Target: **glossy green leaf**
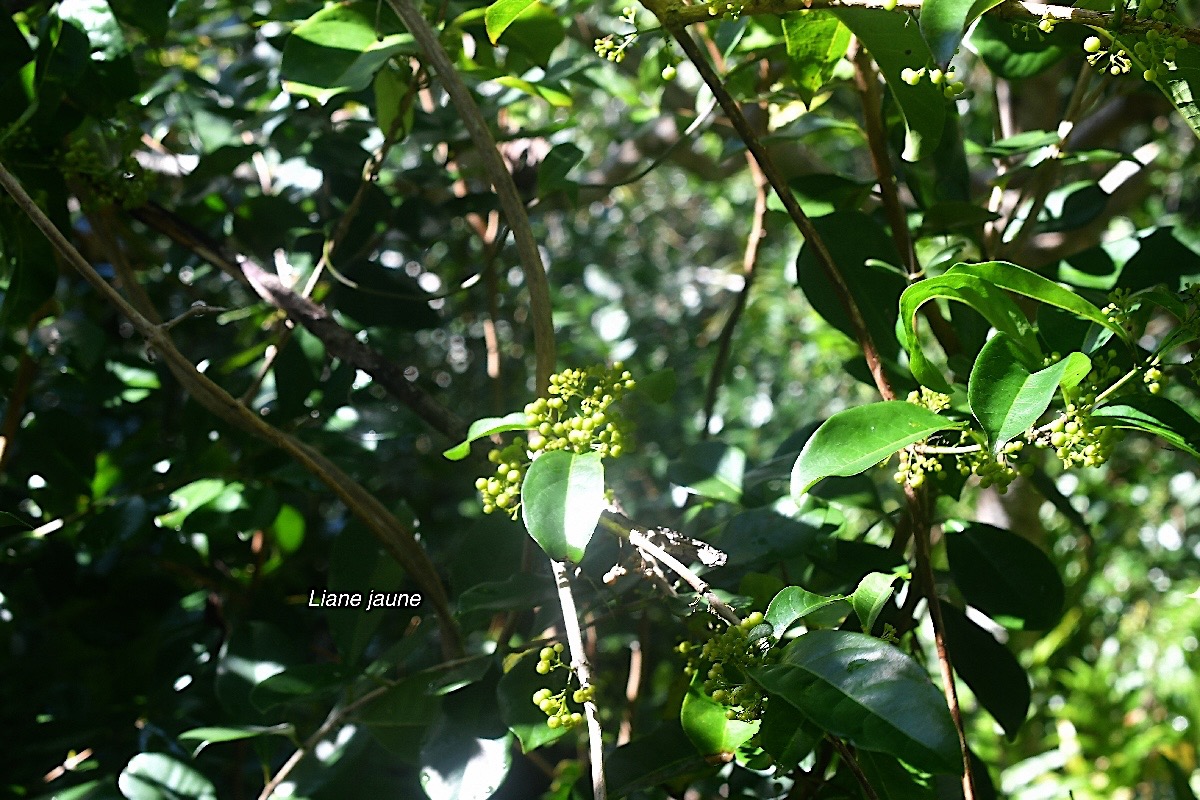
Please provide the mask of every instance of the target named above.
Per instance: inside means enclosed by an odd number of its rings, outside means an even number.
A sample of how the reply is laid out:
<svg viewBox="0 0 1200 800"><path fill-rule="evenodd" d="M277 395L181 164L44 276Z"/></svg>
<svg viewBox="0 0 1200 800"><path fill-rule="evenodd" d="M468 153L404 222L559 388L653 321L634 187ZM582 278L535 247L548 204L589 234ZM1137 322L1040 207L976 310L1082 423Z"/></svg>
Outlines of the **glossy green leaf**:
<svg viewBox="0 0 1200 800"><path fill-rule="evenodd" d="M789 61L789 72L806 102L811 102L812 97L829 81L837 64L845 55L851 39L850 31L832 14L825 10L793 12L782 17L783 32Z"/></svg>
<svg viewBox="0 0 1200 800"><path fill-rule="evenodd" d="M754 669L751 676L775 698L789 702L818 726L861 749L888 753L922 770L937 773L957 773L961 771L957 735L941 692L933 685L924 669L906 654L890 644L865 634L834 630L817 630L804 634L786 646L780 664Z"/></svg>
<svg viewBox="0 0 1200 800"><path fill-rule="evenodd" d="M1200 137L1200 53L1194 45L1178 51L1174 63L1174 68L1166 70L1153 82L1171 102L1194 134ZM1116 37L1133 59L1140 72L1151 66L1163 66L1161 62L1143 63L1135 54L1134 47L1141 37L1130 35Z"/></svg>
<svg viewBox="0 0 1200 800"><path fill-rule="evenodd" d="M395 141L401 141L411 127L413 116L411 100L405 108L405 98L410 89L411 75L407 68L400 68L390 64L380 69L376 74L373 81L375 108L375 116L381 132Z"/></svg>
<svg viewBox="0 0 1200 800"><path fill-rule="evenodd" d="M939 800L939 796L932 785L935 781L924 775L917 773L894 757L884 753L867 751L860 751L857 755L859 765L870 784L875 790L879 800Z"/></svg>
<svg viewBox="0 0 1200 800"><path fill-rule="evenodd" d="M368 87L377 71L398 54L416 52L411 35L399 32L399 24L389 10L381 12L376 3L365 0L326 6L295 28L284 45L280 75L285 90L292 94L312 97L322 104L342 92L358 91Z"/></svg>
<svg viewBox="0 0 1200 800"><path fill-rule="evenodd" d="M319 598L323 588L343 596L358 595L361 603L356 606L325 606L312 613L323 613L342 662L351 665L358 663L365 654L373 636L384 622L389 612L378 610L366 611L370 591L392 592L404 589L404 572L398 563L364 527L354 524L341 531L333 544L329 562L327 583L326 587L310 587L308 599L312 602L314 593Z"/></svg>
<svg viewBox="0 0 1200 800"><path fill-rule="evenodd" d="M954 273L953 268L944 275L915 283L905 290L900 300L900 314L903 331L902 341L909 354L909 365L914 377L924 385L940 391L949 391L949 384L926 356L916 335L916 314L924 303L939 298L964 303L978 312L999 331L1007 334L1031 356L1041 355L1031 324L1011 298L991 282L966 272Z"/></svg>
<svg viewBox="0 0 1200 800"><path fill-rule="evenodd" d="M191 766L169 755L162 753L143 752L136 755L130 760L117 779L117 786L127 800L217 800L216 788L203 774Z"/></svg>
<svg viewBox="0 0 1200 800"><path fill-rule="evenodd" d="M660 725L632 741L613 750L606 760L605 769L609 784L609 796L615 798L625 797L639 790L658 786L668 781L686 776L710 774L716 771L696 749L676 720Z"/></svg>
<svg viewBox="0 0 1200 800"><path fill-rule="evenodd" d="M498 0L487 7L485 15L485 24L488 37L492 44L496 43L505 30L527 9L538 0Z"/></svg>
<svg viewBox="0 0 1200 800"><path fill-rule="evenodd" d="M1172 401L1162 397L1149 395L1135 395L1104 406L1094 411L1092 415L1101 424L1142 431L1156 435L1171 445L1195 457L1200 459L1200 422L1187 411Z"/></svg>
<svg viewBox="0 0 1200 800"><path fill-rule="evenodd" d="M805 445L793 467L791 477L791 493L794 498L800 498L818 481L825 477L855 475L884 460L902 448L921 440L938 431L962 427L962 424L939 415L923 407L904 401L886 401L852 408L836 414L821 425Z"/></svg>
<svg viewBox="0 0 1200 800"><path fill-rule="evenodd" d="M460 460L469 455L471 443L479 439L514 430L529 430L533 424L529 415L522 411L511 413L502 417L493 417L478 419L469 426L467 439L443 452L444 457L451 460Z"/></svg>
<svg viewBox="0 0 1200 800"><path fill-rule="evenodd" d="M940 603L947 647L956 672L969 686L979 702L1003 728L1009 741L1014 740L1029 713L1031 691L1028 676L1010 650L960 610L946 603Z"/></svg>
<svg viewBox="0 0 1200 800"><path fill-rule="evenodd" d="M680 721L685 733L701 754L707 757L732 754L759 731L759 721L747 722L739 720L731 720L726 717L727 706L716 702L703 692L702 685L706 678L697 672L693 677L680 711Z"/></svg>
<svg viewBox="0 0 1200 800"><path fill-rule="evenodd" d="M999 332L984 346L976 360L968 385L968 398L971 410L986 432L993 453L999 453L1004 445L1031 427L1047 409L1060 386L1075 387L1091 369L1091 359L1079 352L1072 352L1056 363L1035 372L1028 366L1029 356L1014 344L1011 338Z"/></svg>
<svg viewBox="0 0 1200 800"><path fill-rule="evenodd" d="M488 612L534 608L554 598L555 588L550 580L543 576L524 573L515 573L503 581L478 583L463 591L458 600L458 611L462 614L481 611Z"/></svg>
<svg viewBox="0 0 1200 800"><path fill-rule="evenodd" d="M571 106L573 102L571 95L560 89L552 87L544 83L535 83L512 75L502 75L492 78L496 84L517 90L530 96L544 100L552 106L559 108L566 108Z"/></svg>
<svg viewBox="0 0 1200 800"><path fill-rule="evenodd" d="M849 598L852 607L861 624L863 633L870 634L880 613L892 595L894 583L899 576L892 574L873 572L866 575Z"/></svg>
<svg viewBox="0 0 1200 800"><path fill-rule="evenodd" d="M282 706L317 699L324 695L331 695L345 685L347 677L336 664L301 664L291 666L265 679L252 688L250 696L251 704L262 712Z"/></svg>
<svg viewBox="0 0 1200 800"><path fill-rule="evenodd" d="M545 453L531 464L522 483L521 496L521 509L523 520L529 533L547 555L553 560L580 562L606 504L602 457L597 453L577 454L559 450Z"/></svg>
<svg viewBox="0 0 1200 800"><path fill-rule="evenodd" d="M669 463L667 476L670 481L701 497L731 503L740 502L746 460L745 453L738 448L716 441L696 443L686 448L679 458Z"/></svg>
<svg viewBox="0 0 1200 800"><path fill-rule="evenodd" d="M946 546L950 570L956 585L968 603L1005 627L1017 629L1045 630L1053 626L1062 615L1064 596L1063 582L1054 565L1037 546L1015 533L982 523L971 523L961 532L947 531Z"/></svg>
<svg viewBox="0 0 1200 800"><path fill-rule="evenodd" d="M564 142L553 147L546 155L538 167L537 181L539 195L545 195L573 185L567 177L571 170L581 162L585 154L581 149L571 142Z"/></svg>
<svg viewBox="0 0 1200 800"><path fill-rule="evenodd" d="M1121 326L1111 320L1097 307L1080 296L1077 291L1063 286L1041 275L1011 263L998 261L971 264L960 263L948 270L947 275L970 275L979 277L1005 290L1060 308L1111 330L1123 338L1127 336Z"/></svg>
<svg viewBox="0 0 1200 800"><path fill-rule="evenodd" d="M547 676L539 675L535 668L539 661L538 650L533 648L514 661L505 660L506 671L497 684L497 700L501 715L508 728L519 740L523 752L527 753L557 741L571 730L565 727L551 728L547 725L548 715L532 702L533 694L544 687L555 693L567 686L564 671L558 670ZM577 703L571 707L579 711ZM577 682L573 688L578 688Z"/></svg>
<svg viewBox="0 0 1200 800"><path fill-rule="evenodd" d="M772 626L774 638L779 639L796 622L809 614L845 599L841 596L823 596L808 591L798 586L789 586L780 591L771 601L765 613L766 620Z"/></svg>
<svg viewBox="0 0 1200 800"><path fill-rule="evenodd" d="M921 69L934 58L915 24L910 26L907 14L881 13L876 9L856 8L839 8L831 10L858 38L879 64L880 71L900 109L906 129L905 146L901 157L908 161L918 161L932 154L936 149L943 134L947 102L940 88L922 80L914 87L899 78L904 68Z"/></svg>
<svg viewBox="0 0 1200 800"><path fill-rule="evenodd" d="M357 711L354 716L355 723L365 726L372 737L390 751L412 762L419 757L419 749L425 734L439 716L442 700L427 691L427 682L423 676L417 675L394 684L379 696Z"/></svg>
<svg viewBox="0 0 1200 800"><path fill-rule="evenodd" d="M304 540L306 527L306 522L304 517L298 509L288 504L283 504L271 526L277 544L284 553L292 553L298 550Z"/></svg>
<svg viewBox="0 0 1200 800"><path fill-rule="evenodd" d="M210 744L253 738L269 735L276 735L294 737L296 728L290 723L282 723L277 725L269 726L204 727L192 729L179 734L178 738L183 741L193 741L198 743L192 753L193 757L197 755Z"/></svg>

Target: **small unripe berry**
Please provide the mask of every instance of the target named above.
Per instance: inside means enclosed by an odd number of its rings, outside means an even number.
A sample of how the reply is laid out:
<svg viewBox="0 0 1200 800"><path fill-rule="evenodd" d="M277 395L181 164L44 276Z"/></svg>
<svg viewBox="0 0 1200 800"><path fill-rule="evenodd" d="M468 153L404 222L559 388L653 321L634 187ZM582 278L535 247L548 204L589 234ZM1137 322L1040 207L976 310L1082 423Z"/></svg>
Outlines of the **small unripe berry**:
<svg viewBox="0 0 1200 800"><path fill-rule="evenodd" d="M677 75L677 68L673 65L668 65L661 71L661 76L664 81L673 81Z"/></svg>
<svg viewBox="0 0 1200 800"><path fill-rule="evenodd" d="M1101 40L1096 36L1091 36L1084 40L1083 49L1088 53L1097 53L1101 48Z"/></svg>

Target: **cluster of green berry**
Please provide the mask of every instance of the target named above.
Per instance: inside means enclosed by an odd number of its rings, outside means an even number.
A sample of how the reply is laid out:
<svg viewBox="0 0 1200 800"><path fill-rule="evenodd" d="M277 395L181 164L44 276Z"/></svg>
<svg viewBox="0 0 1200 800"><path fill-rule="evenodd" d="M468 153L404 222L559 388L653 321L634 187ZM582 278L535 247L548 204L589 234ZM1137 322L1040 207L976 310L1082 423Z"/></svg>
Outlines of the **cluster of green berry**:
<svg viewBox="0 0 1200 800"><path fill-rule="evenodd" d="M1065 468L1077 466L1093 467L1103 465L1111 453L1116 436L1116 429L1109 426L1096 425L1088 412L1089 407L1068 403L1063 414L1051 421L1047 427L1048 441Z"/></svg>
<svg viewBox="0 0 1200 800"><path fill-rule="evenodd" d="M966 88L964 82L957 80L956 70L952 67L944 71L936 67L924 67L919 69L905 68L900 73L901 80L911 86L917 86L926 76L931 84L941 88L946 98L953 99L963 94Z"/></svg>
<svg viewBox="0 0 1200 800"><path fill-rule="evenodd" d="M730 626L707 642L698 650L688 642L681 643L676 650L689 658L684 670L687 675L701 674L704 678L702 689L714 702L727 706L726 717L749 722L760 718L766 706L766 698L758 687L748 679L745 670L777 662L780 650L771 647L772 631L762 612L752 612L736 626Z"/></svg>
<svg viewBox="0 0 1200 800"><path fill-rule="evenodd" d="M1019 476L1028 477L1034 473L1034 465L1030 462L1018 462L1019 454L1023 451L1026 443L1021 440L1012 440L1003 446L999 454L993 455L989 449L984 447L977 451L961 455L958 462L958 471L964 475L975 474L980 477L980 486L985 489L994 486L1000 494L1006 493L1010 484Z"/></svg>
<svg viewBox="0 0 1200 800"><path fill-rule="evenodd" d="M614 63L619 63L623 61L628 47L637 41L638 35L636 27L636 9L632 6L625 6L622 11L620 21L635 28L632 32L624 34L609 34L601 38L596 39L594 43L594 51L601 57Z"/></svg>
<svg viewBox="0 0 1200 800"><path fill-rule="evenodd" d="M1145 40L1134 45L1134 51L1140 60L1147 66L1143 74L1145 80L1152 82L1165 76L1174 66L1179 51L1187 48L1189 44L1186 38L1171 30L1161 32L1155 28L1147 31ZM1160 8L1153 13L1163 13ZM1144 5L1151 0L1142 0ZM1162 0L1156 0L1160 5Z"/></svg>
<svg viewBox="0 0 1200 800"><path fill-rule="evenodd" d="M567 688L555 694L549 688L541 688L532 697L532 702L543 712L547 714L547 726L552 729L564 728L568 729L581 724L584 718L582 713L572 710L566 699ZM561 659L561 655L565 648L561 643L541 648L536 669L539 674L545 675L555 669L561 668L570 669ZM586 686L572 691L572 701L581 705L593 700L595 695L594 686Z"/></svg>
<svg viewBox="0 0 1200 800"><path fill-rule="evenodd" d="M1086 53L1088 63L1102 72L1107 71L1112 77L1130 72L1132 64L1127 51L1119 44L1115 40L1111 40L1106 48L1098 36L1089 36L1085 41L1083 46Z"/></svg>
<svg viewBox="0 0 1200 800"><path fill-rule="evenodd" d="M530 439L518 436L507 446L489 451L488 459L497 465L495 476L477 479L475 485L481 494L485 513L503 510L515 519L519 511L521 482L532 460L542 453L557 450L568 450L576 453L597 452L603 457L619 458L625 450L625 420L613 406L623 395L636 387L636 382L620 361L608 367L602 365L579 369L568 369L550 376L549 398L540 398L524 407L532 432Z"/></svg>

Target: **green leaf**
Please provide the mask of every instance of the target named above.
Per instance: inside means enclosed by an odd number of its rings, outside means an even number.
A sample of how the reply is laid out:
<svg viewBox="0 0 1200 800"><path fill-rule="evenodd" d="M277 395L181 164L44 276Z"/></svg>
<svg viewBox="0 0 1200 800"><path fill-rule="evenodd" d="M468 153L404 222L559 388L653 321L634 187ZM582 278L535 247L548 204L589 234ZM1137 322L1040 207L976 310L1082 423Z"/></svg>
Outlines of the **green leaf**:
<svg viewBox="0 0 1200 800"><path fill-rule="evenodd" d="M507 777L512 762L511 745L512 735L507 732L501 737L489 737L475 733L465 726L448 722L445 716L431 729L421 750L420 783L429 800L486 800L494 794Z"/></svg>
<svg viewBox="0 0 1200 800"><path fill-rule="evenodd" d="M63 0L58 5L58 14L61 19L72 22L87 34L94 54L101 56L100 60L111 61L125 54L128 50L120 24L114 16L107 0Z"/></svg>
<svg viewBox="0 0 1200 800"><path fill-rule="evenodd" d="M905 145L902 156L906 161L918 161L934 153L943 134L947 102L940 88L922 80L914 87L899 78L904 68L920 69L926 66L933 56L916 26L910 24L907 14L881 13L876 9L856 8L839 8L831 10L858 38L876 60L901 113L906 128Z"/></svg>
<svg viewBox="0 0 1200 800"><path fill-rule="evenodd" d="M124 797L130 800L216 800L217 794L214 785L201 773L192 767L168 755L161 753L139 753L130 760L118 778L117 785Z"/></svg>
<svg viewBox="0 0 1200 800"><path fill-rule="evenodd" d="M547 555L553 560L577 562L581 560L606 504L602 458L599 453L577 454L559 450L546 453L535 460L529 468L522 483L521 506L523 520L529 533Z"/></svg>
<svg viewBox="0 0 1200 800"><path fill-rule="evenodd" d="M851 605L859 619L864 633L870 634L880 613L892 595L894 582L899 576L887 573L873 572L866 575L849 598Z"/></svg>
<svg viewBox="0 0 1200 800"><path fill-rule="evenodd" d="M564 17L546 5L536 1L527 6L507 28L504 37L504 42L510 49L519 53L540 67L547 68L552 53L565 38Z"/></svg>
<svg viewBox="0 0 1200 800"><path fill-rule="evenodd" d="M277 725L269 726L204 727L192 729L179 734L178 739L185 741L196 741L198 744L192 754L194 758L209 744L253 738L269 735L278 735L290 737L294 737L296 728L290 723L282 723Z"/></svg>
<svg viewBox="0 0 1200 800"><path fill-rule="evenodd" d="M935 783L927 777L916 773L893 756L877 752L863 751L858 754L859 764L870 785L875 789L879 800L937 800L940 796L930 784ZM976 794L980 800L987 795Z"/></svg>
<svg viewBox="0 0 1200 800"><path fill-rule="evenodd" d="M466 440L443 452L443 456L450 460L460 460L469 455L471 443L479 439L491 436L495 434L516 430L529 430L533 425L531 417L522 411L511 413L502 417L490 417L477 420L470 425Z"/></svg>
<svg viewBox="0 0 1200 800"><path fill-rule="evenodd" d="M1165 398L1149 395L1134 395L1096 409L1091 415L1102 424L1143 431L1158 436L1168 443L1196 458L1200 458L1200 421L1174 402Z"/></svg>
<svg viewBox="0 0 1200 800"><path fill-rule="evenodd" d="M507 28L527 9L538 0L498 0L487 7L485 15L485 24L488 37L491 43L495 44Z"/></svg>
<svg viewBox="0 0 1200 800"><path fill-rule="evenodd" d="M955 729L941 692L934 687L924 669L899 649L879 639L864 634L834 630L817 630L804 634L785 647L781 663L752 670L751 676L774 696L793 705L815 724L861 749L891 754L915 767L933 773L960 773L962 768Z"/></svg>
<svg viewBox="0 0 1200 800"><path fill-rule="evenodd" d="M1029 711L1031 692L1028 676L1011 651L956 607L941 602L946 642L955 670L969 686L979 702L1003 728L1009 741L1014 740Z"/></svg>
<svg viewBox="0 0 1200 800"><path fill-rule="evenodd" d="M545 577L523 573L515 573L503 581L479 583L474 585L462 592L458 599L458 613L463 614L480 611L489 612L534 608L554 598L555 592L553 584Z"/></svg>
<svg viewBox="0 0 1200 800"><path fill-rule="evenodd" d="M944 275L915 283L905 290L900 299L900 317L903 328L902 342L910 357L909 365L914 377L925 386L941 391L949 391L949 384L926 356L916 335L916 314L924 303L937 298L949 299L966 304L978 312L999 331L1007 334L1031 356L1040 355L1040 350L1030 322L1010 297L991 282L966 272L953 273L953 268Z"/></svg>
<svg viewBox="0 0 1200 800"><path fill-rule="evenodd" d="M1062 309L1109 329L1126 340L1128 336L1121 327L1110 319L1097 307L1080 296L1075 290L1064 287L1041 275L1008 262L993 261L973 264L960 263L948 270L947 275L970 275L979 277L1001 288Z"/></svg>
<svg viewBox="0 0 1200 800"><path fill-rule="evenodd" d="M407 68L399 68L389 64L378 71L374 78L373 85L375 105L375 116L381 132L386 136L390 136L392 141L401 141L411 127L413 116L412 107L404 108L404 99L409 91L411 75ZM404 111L404 116L401 120L400 113Z"/></svg>
<svg viewBox="0 0 1200 800"><path fill-rule="evenodd" d="M284 553L292 553L299 549L304 540L306 525L305 518L298 509L288 504L283 504L271 526L276 543Z"/></svg>
<svg viewBox="0 0 1200 800"><path fill-rule="evenodd" d="M815 749L825 736L819 728L809 721L793 705L786 703L768 704L761 721L760 731L757 741L764 750L772 756L780 772L785 773L792 770Z"/></svg>
<svg viewBox="0 0 1200 800"><path fill-rule="evenodd" d="M414 676L395 684L355 714L355 720L366 726L372 736L390 751L411 761L419 757L419 747L426 732L438 717L442 701L427 691L427 680L422 676Z"/></svg>
<svg viewBox="0 0 1200 800"><path fill-rule="evenodd" d="M725 706L712 700L702 689L705 677L698 673L693 676L680 710L680 721L685 733L701 754L707 757L732 754L759 731L759 721L749 722L727 719Z"/></svg>
<svg viewBox="0 0 1200 800"><path fill-rule="evenodd" d="M1164 72L1153 82L1173 104L1193 133L1200 136L1200 61L1200 53L1194 45L1177 52L1173 69ZM1116 38L1125 48L1140 72L1151 66L1161 66L1161 62L1153 63L1144 63L1136 56L1134 47L1143 37L1132 35L1123 35Z"/></svg>
<svg viewBox="0 0 1200 800"><path fill-rule="evenodd" d="M825 477L855 475L884 460L899 450L940 430L960 428L963 424L939 415L923 407L904 401L887 401L857 407L840 412L824 422L807 442L793 466L791 477L791 493L794 499L801 497L818 481Z"/></svg>
<svg viewBox="0 0 1200 800"><path fill-rule="evenodd" d="M243 487L241 483L229 483L220 479L211 478L195 481L180 488L170 494L173 511L157 516L155 522L161 527L179 529L188 516L205 505L215 504L225 511L232 510L240 506Z"/></svg>
<svg viewBox="0 0 1200 800"><path fill-rule="evenodd" d="M895 335L898 301L908 282L902 276L880 271L867 265L875 260L898 266L902 260L890 235L878 222L860 211L828 213L812 222L826 245L843 280L859 307L866 325L876 346L885 357L893 359L900 353ZM856 331L824 269L818 261L812 247L804 244L796 259L797 281L811 305L825 320L852 339L856 339Z"/></svg>
<svg viewBox="0 0 1200 800"><path fill-rule="evenodd" d="M976 360L968 385L968 399L972 412L987 434L992 452L997 455L1005 444L1031 427L1047 409L1060 385L1074 387L1091 369L1091 360L1082 353L1074 352L1052 365L1033 373L1027 365L1029 358L1006 334L998 333L984 346Z"/></svg>
<svg viewBox="0 0 1200 800"><path fill-rule="evenodd" d="M1159 756L1165 764L1170 775L1171 785L1175 794L1175 800L1197 800L1195 793L1191 789L1188 773L1178 764L1164 753L1158 752Z"/></svg>
<svg viewBox="0 0 1200 800"><path fill-rule="evenodd" d="M1038 547L1013 532L976 522L968 525L960 532L946 532L946 547L951 575L967 603L983 612L998 623L1012 629L1044 630L1053 626L1062 615L1064 596L1063 583L1054 565Z"/></svg>
<svg viewBox="0 0 1200 800"><path fill-rule="evenodd" d="M824 10L792 12L781 17L786 48L790 63L790 74L806 103L811 103L812 98L831 78L836 66L846 53L851 39L851 32L836 17Z"/></svg>
<svg viewBox="0 0 1200 800"><path fill-rule="evenodd" d="M11 528L20 528L26 530L30 530L33 526L19 517L9 512L0 511L0 530L7 530Z"/></svg>
<svg viewBox="0 0 1200 800"><path fill-rule="evenodd" d="M346 676L337 664L304 664L291 666L267 678L253 687L250 696L251 704L260 711L265 711L289 704L317 699L323 694L330 694L343 687L347 680Z"/></svg>
<svg viewBox="0 0 1200 800"><path fill-rule="evenodd" d="M919 22L921 33L939 65L946 68L959 46L967 30L983 13L1000 4L1004 0L924 0L920 13Z"/></svg>
<svg viewBox="0 0 1200 800"><path fill-rule="evenodd" d="M496 84L517 90L530 96L539 98L544 100L552 106L559 108L568 108L574 103L571 95L566 92L542 83L535 83L512 75L500 75L492 79Z"/></svg>
<svg viewBox="0 0 1200 800"><path fill-rule="evenodd" d="M681 777L714 773L715 769L697 751L677 722L671 721L660 725L644 735L613 750L605 765L610 797L622 798L640 789L647 789Z"/></svg>
<svg viewBox="0 0 1200 800"><path fill-rule="evenodd" d="M322 104L339 93L358 91L369 87L376 72L395 56L402 53L416 53L411 35L400 32L399 24L392 13L380 11L375 3L368 0L326 6L296 27L285 42L280 73L284 88L289 93L312 97Z"/></svg>
<svg viewBox="0 0 1200 800"><path fill-rule="evenodd" d="M1013 25L1010 21L998 18L994 15L984 15L971 33L970 42L990 71L1000 77L1012 80L1019 80L1035 76L1047 70L1071 51L1078 52L1080 39L1067 31L1070 26L1059 26L1051 33L1043 36L1027 35L1026 30Z"/></svg>
<svg viewBox="0 0 1200 800"><path fill-rule="evenodd" d="M359 595L361 601L358 606L326 606L321 609L324 615L343 664L354 665L362 659L375 633L384 622L388 614L378 610L366 611L370 589L385 592L400 591L404 585L404 571L393 557L383 549L379 541L361 525L351 524L340 532L333 544L329 560L327 586L328 591L344 595ZM314 591L319 598L323 587L309 587L309 600Z"/></svg>
<svg viewBox="0 0 1200 800"><path fill-rule="evenodd" d="M574 167L582 161L584 154L582 150L573 143L566 142L554 146L545 156L538 168L537 178L539 195L544 196L574 184L566 177Z"/></svg>
<svg viewBox="0 0 1200 800"><path fill-rule="evenodd" d="M798 620L820 609L844 600L843 595L823 596L808 591L798 586L790 586L781 590L771 601L765 613L766 621L772 625L774 638L778 639Z"/></svg>
<svg viewBox="0 0 1200 800"><path fill-rule="evenodd" d="M527 753L552 743L566 735L570 729L566 727L550 728L547 724L548 716L531 701L534 693L545 687L555 694L568 685L563 670L557 670L547 676L539 675L535 668L539 660L538 650L534 649L527 652L513 662L506 660L505 665L507 670L498 683L497 690L498 706L504 722L521 743L522 752Z"/></svg>
<svg viewBox="0 0 1200 800"><path fill-rule="evenodd" d="M670 481L696 495L715 500L737 504L741 498L746 459L744 452L738 448L715 441L697 443L686 448L679 458L669 463L667 476Z"/></svg>

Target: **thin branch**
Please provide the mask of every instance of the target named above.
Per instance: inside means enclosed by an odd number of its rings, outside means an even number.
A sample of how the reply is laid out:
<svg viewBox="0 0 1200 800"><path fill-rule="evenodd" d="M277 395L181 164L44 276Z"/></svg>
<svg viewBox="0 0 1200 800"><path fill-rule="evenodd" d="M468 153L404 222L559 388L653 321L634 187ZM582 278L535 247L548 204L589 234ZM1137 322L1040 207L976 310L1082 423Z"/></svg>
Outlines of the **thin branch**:
<svg viewBox="0 0 1200 800"><path fill-rule="evenodd" d="M658 0L648 0L647 5L660 19L691 61L729 119L735 130L757 162L768 182L779 198L788 214L813 252L846 313L878 390L885 400L895 399L894 389L884 371L878 351L860 310L823 239L801 207L787 183L734 100L690 34L678 23L669 24L663 10L664 4ZM697 6L701 10L707 14L707 6Z"/></svg>
<svg viewBox="0 0 1200 800"><path fill-rule="evenodd" d="M900 200L888 148L886 130L882 115L882 94L880 90L878 74L871 56L857 40L852 46L852 56L855 69L855 84L861 99L865 127L873 168L879 184L883 208L891 229L893 241L902 258L910 279L920 272L909 230L905 210Z"/></svg>
<svg viewBox="0 0 1200 800"><path fill-rule="evenodd" d="M541 258L526 211L512 177L497 148L495 140L471 93L455 69L453 63L441 44L436 33L412 0L387 0L390 5L408 29L432 66L455 107L477 150L485 171L496 192L507 223L513 234L519 259L530 294L530 307L536 359L536 378L540 393L548 389L550 375L555 371L556 350L549 285Z"/></svg>
<svg viewBox="0 0 1200 800"><path fill-rule="evenodd" d="M623 538L628 538L630 542L657 561L665 565L682 578L699 595L706 601L714 613L733 626L740 624L741 620L737 613L716 595L708 584L685 565L650 539L645 533L638 529L624 524L611 516L604 515L600 522L605 528Z"/></svg>
<svg viewBox="0 0 1200 800"><path fill-rule="evenodd" d="M971 766L970 751L967 743L952 664L945 644L944 625L931 561L930 544L930 525L924 496L907 484L905 490L911 527L915 541L915 552L918 582L927 601L934 634L935 647L943 685L943 690L957 734L964 771L962 781L964 800L975 800L976 796Z"/></svg>
<svg viewBox="0 0 1200 800"><path fill-rule="evenodd" d="M747 304L750 292L755 280L760 246L765 234L768 184L760 168L748 153L747 160L755 188L755 199L753 215L743 256L742 269L744 280L743 285L735 299L729 315L719 335L716 355L710 372L704 400L704 420L701 435L707 438L715 406L718 392L723 381L732 346L733 334Z"/></svg>
<svg viewBox="0 0 1200 800"><path fill-rule="evenodd" d="M125 316L167 366L184 389L202 406L229 425L260 438L284 451L329 488L372 532L404 568L431 603L443 634L443 645L448 654L459 654L462 649L460 630L450 610L447 594L432 563L410 529L405 526L375 497L316 449L271 426L199 371L176 347L167 330L148 319L103 278L55 226L4 165L0 162L0 184L67 262L110 304Z"/></svg>
<svg viewBox="0 0 1200 800"><path fill-rule="evenodd" d="M841 740L832 736L826 736L832 745L857 780L867 800L879 800L879 796L871 785L851 749Z"/></svg>
<svg viewBox="0 0 1200 800"><path fill-rule="evenodd" d="M571 656L571 665L579 681L581 689L592 685L591 670L580 627L578 614L570 582L569 567L563 562L551 560ZM594 699L589 699L583 704L588 731L593 796L594 800L606 800L607 792L604 771L602 732Z"/></svg>
<svg viewBox="0 0 1200 800"><path fill-rule="evenodd" d="M349 716L365 705L373 701L393 687L389 684L377 687L367 692L363 696L341 708L333 708L320 727L297 748L271 779L267 782L259 796L259 800L268 800L274 792L290 773L303 759L310 752Z"/></svg>

